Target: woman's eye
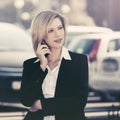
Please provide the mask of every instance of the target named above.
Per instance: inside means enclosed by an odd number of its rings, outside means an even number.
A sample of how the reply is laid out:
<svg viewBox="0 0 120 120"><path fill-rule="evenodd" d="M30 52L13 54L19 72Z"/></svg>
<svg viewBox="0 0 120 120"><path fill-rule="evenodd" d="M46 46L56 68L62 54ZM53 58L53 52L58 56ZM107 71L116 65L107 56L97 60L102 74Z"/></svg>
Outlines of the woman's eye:
<svg viewBox="0 0 120 120"><path fill-rule="evenodd" d="M57 28L60 30L63 29L63 26L61 26Z"/></svg>
<svg viewBox="0 0 120 120"><path fill-rule="evenodd" d="M50 33L54 31L51 29L47 31L49 32L47 33Z"/></svg>

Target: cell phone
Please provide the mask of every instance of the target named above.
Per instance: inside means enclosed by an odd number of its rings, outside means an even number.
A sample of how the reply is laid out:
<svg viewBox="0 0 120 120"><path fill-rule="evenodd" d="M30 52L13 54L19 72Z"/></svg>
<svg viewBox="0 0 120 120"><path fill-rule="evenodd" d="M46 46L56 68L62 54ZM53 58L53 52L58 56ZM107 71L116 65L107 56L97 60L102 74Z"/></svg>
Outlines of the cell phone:
<svg viewBox="0 0 120 120"><path fill-rule="evenodd" d="M41 45L47 45L49 49L50 49L50 48L46 42L44 41L46 40L42 40ZM46 58L48 55L48 53L46 53L45 56Z"/></svg>
<svg viewBox="0 0 120 120"><path fill-rule="evenodd" d="M41 44L43 45L47 45L48 44L44 41L46 40L42 40Z"/></svg>

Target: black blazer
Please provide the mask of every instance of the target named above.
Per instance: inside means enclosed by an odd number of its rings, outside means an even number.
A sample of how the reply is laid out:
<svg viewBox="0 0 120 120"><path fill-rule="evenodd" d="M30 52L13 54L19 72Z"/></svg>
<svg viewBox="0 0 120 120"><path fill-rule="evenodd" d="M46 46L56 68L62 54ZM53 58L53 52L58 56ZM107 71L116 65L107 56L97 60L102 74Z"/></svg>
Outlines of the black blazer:
<svg viewBox="0 0 120 120"><path fill-rule="evenodd" d="M87 56L82 54L72 53L74 52L69 52L72 60L65 60L63 57L61 64L58 75L55 93L55 97L53 98L44 98L42 91L42 87L41 86L44 79L47 74L47 68L45 72L44 73L40 67L40 62L35 62L37 59L37 57L30 59L25 61L23 67L23 73L21 86L20 93L20 99L23 105L27 106L31 106L34 102L35 100L40 99L42 103L42 108L44 108L40 111L36 112L38 116L40 116L39 120L42 120L43 116L50 115L55 115L56 120L85 120L84 109L87 101L88 91L88 65ZM37 119L38 118L34 119L37 120Z"/></svg>

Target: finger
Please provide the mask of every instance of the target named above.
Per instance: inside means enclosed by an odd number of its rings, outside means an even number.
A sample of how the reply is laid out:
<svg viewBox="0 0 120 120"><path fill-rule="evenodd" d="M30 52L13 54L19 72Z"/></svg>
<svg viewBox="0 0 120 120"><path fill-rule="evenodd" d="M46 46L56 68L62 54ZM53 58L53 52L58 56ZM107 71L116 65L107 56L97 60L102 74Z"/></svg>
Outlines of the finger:
<svg viewBox="0 0 120 120"><path fill-rule="evenodd" d="M41 50L44 54L48 53L49 54L52 52L47 48L45 48Z"/></svg>

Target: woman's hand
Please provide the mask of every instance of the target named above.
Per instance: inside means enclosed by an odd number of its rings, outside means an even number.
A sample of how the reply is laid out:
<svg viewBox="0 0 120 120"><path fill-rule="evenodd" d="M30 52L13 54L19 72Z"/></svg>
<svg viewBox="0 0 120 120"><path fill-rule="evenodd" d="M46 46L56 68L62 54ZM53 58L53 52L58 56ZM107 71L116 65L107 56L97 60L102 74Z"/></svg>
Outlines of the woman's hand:
<svg viewBox="0 0 120 120"><path fill-rule="evenodd" d="M45 54L50 54L51 53L50 50L47 45L43 45L39 44L37 50L36 49L36 54L39 59L41 64L40 65L44 72L46 68L46 67L48 63L47 57L45 57Z"/></svg>
<svg viewBox="0 0 120 120"><path fill-rule="evenodd" d="M30 110L31 112L35 112L39 110L43 110L42 109L41 101L40 100L36 100L32 106L31 106Z"/></svg>

